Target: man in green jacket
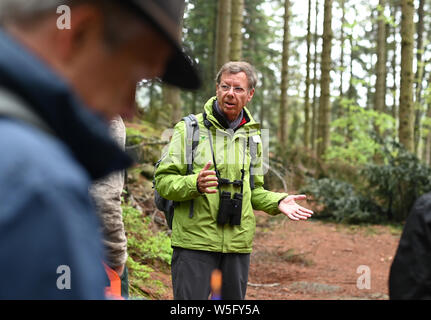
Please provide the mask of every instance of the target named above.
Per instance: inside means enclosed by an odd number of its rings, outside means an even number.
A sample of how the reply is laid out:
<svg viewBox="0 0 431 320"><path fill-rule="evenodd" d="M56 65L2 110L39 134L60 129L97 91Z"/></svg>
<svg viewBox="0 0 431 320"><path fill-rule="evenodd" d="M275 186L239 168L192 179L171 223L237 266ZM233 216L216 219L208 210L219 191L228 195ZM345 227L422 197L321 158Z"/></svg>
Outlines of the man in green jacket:
<svg viewBox="0 0 431 320"><path fill-rule="evenodd" d="M219 268L222 273L222 299L245 299L250 258L255 230L255 220L253 209L264 211L272 215L282 213L294 220L306 220L313 212L299 205L294 201L306 199L305 195L291 195L267 191L263 188L262 153L262 142L260 136L260 126L252 117L246 106L253 96L257 80L254 68L246 62L229 62L222 67L217 76L216 83L216 96L208 100L204 107L204 113L197 115L199 129L199 143L195 150L193 164L193 173L187 175L187 165L185 148L188 143L184 121L177 124L169 147L155 174L156 188L162 197L174 201L175 205L172 229L172 246L174 250L172 260L172 276L174 299L208 299L210 292L210 280L212 271ZM256 157L251 157L251 147L253 143L256 147Z"/></svg>

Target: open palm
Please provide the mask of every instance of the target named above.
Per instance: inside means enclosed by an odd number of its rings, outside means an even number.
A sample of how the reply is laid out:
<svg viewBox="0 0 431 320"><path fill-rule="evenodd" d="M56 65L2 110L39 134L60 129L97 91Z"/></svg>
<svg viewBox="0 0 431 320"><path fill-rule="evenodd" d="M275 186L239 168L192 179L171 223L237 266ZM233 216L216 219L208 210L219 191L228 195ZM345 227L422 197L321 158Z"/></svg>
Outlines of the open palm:
<svg viewBox="0 0 431 320"><path fill-rule="evenodd" d="M303 200L307 199L305 195L289 195L281 201L280 200L279 206L278 206L281 212L282 212L288 217L292 220L305 220L309 218L313 213L314 212L301 206L296 203L296 201Z"/></svg>

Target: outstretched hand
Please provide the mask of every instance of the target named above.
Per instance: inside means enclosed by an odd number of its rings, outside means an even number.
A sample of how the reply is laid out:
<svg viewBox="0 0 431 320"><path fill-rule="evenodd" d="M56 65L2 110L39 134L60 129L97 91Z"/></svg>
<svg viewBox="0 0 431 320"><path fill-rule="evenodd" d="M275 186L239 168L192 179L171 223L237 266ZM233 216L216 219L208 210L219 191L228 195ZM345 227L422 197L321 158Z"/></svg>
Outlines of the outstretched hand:
<svg viewBox="0 0 431 320"><path fill-rule="evenodd" d="M296 203L296 201L303 200L307 199L305 195L289 195L281 201L280 202L278 207L280 210L282 212L288 217L292 220L298 221L299 220L305 220L309 218L313 213L314 212L301 206Z"/></svg>

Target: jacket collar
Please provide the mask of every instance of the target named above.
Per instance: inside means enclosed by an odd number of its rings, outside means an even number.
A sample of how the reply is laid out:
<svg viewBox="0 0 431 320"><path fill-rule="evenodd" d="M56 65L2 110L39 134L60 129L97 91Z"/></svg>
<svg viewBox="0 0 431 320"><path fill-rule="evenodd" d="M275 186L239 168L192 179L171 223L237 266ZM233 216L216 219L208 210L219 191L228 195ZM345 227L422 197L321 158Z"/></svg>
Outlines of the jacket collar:
<svg viewBox="0 0 431 320"><path fill-rule="evenodd" d="M212 122L213 125L218 128L224 130L229 127L224 118L219 115L214 109L214 104L217 98L218 97L214 96L207 101L204 106L204 110L207 116L207 119ZM237 130L244 127L249 129L258 130L260 129L260 124L255 121L247 107L244 107L244 116L246 123L241 125Z"/></svg>
<svg viewBox="0 0 431 320"><path fill-rule="evenodd" d="M70 149L75 158L87 171L93 179L97 179L117 170L123 169L131 165L132 161L119 147L109 134L108 125L98 116L90 111L85 105L72 91L66 82L47 65L6 34L0 28L0 86L22 98L32 109L49 127L57 138L63 141Z"/></svg>

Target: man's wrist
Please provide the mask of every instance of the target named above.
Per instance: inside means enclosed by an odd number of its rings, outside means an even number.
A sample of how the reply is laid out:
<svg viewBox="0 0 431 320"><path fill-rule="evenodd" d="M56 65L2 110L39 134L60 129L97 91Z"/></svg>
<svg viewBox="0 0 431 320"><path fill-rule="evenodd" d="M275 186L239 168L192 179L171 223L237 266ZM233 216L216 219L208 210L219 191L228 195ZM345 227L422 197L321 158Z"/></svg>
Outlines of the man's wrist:
<svg viewBox="0 0 431 320"><path fill-rule="evenodd" d="M198 179L196 179L196 187L197 191L201 194L202 194L204 193L200 191L198 183Z"/></svg>

